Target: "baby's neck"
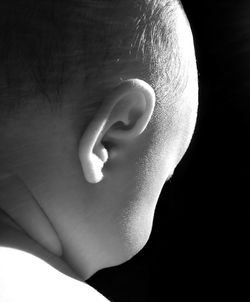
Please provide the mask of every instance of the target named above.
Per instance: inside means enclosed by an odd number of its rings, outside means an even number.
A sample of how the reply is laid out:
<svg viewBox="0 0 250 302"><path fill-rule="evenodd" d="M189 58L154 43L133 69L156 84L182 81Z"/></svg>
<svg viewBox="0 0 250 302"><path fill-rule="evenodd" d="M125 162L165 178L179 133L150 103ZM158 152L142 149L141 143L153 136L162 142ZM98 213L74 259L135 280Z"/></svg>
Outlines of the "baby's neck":
<svg viewBox="0 0 250 302"><path fill-rule="evenodd" d="M21 227L4 211L0 208L0 225L2 225L3 227L3 225L7 227L7 226L17 230L20 232L22 232L23 231Z"/></svg>
<svg viewBox="0 0 250 302"><path fill-rule="evenodd" d="M25 233L5 212L0 209L0 247L8 247L12 248L16 250L24 251L39 258L43 260L56 269L62 273L67 275L73 278L81 281L81 279L67 264L64 260L63 257L59 257L55 255L47 250L34 240Z"/></svg>
<svg viewBox="0 0 250 302"><path fill-rule="evenodd" d="M53 249L46 248L46 244L41 244L41 242L52 242L51 246L53 247L53 240L48 241L47 237L54 239L55 238L53 228L48 218L21 179L14 175L9 174L3 175L1 172L0 183L0 246L13 248L13 249L27 252L42 259L59 271L80 281L80 278L67 264L64 260L62 255L60 254L53 253ZM36 236L37 234L41 236Z"/></svg>
<svg viewBox="0 0 250 302"><path fill-rule="evenodd" d="M21 178L14 174L1 178L0 181L0 208L10 218L5 222L12 225L12 227L19 227L29 236L52 253L58 256L62 256L62 247L57 233L47 214L41 206L39 201L34 196L32 192Z"/></svg>

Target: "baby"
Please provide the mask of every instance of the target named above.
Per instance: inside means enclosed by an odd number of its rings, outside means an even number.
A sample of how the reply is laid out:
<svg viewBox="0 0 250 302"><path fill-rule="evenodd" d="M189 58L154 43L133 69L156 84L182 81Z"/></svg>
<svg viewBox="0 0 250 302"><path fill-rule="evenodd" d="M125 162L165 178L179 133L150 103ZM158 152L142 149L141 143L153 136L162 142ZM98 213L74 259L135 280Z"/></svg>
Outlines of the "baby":
<svg viewBox="0 0 250 302"><path fill-rule="evenodd" d="M0 4L0 262L0 302L30 301L108 301L103 296L84 282L100 269L118 265L128 260L141 250L150 236L156 204L164 183L170 178L188 147L195 127L198 102L198 82L193 40L190 27L180 2L176 0L18 0L2 0Z"/></svg>

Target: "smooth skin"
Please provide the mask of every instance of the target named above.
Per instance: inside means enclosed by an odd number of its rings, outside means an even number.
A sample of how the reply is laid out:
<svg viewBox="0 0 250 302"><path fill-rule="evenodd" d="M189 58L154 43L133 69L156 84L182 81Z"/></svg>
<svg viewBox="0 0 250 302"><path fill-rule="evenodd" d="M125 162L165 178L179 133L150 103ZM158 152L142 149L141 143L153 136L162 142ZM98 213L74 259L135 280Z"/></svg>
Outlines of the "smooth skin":
<svg viewBox="0 0 250 302"><path fill-rule="evenodd" d="M0 279L0 292L7 292L6 297L2 301L37 301L29 288L43 288L44 292L50 293L51 297L47 297L43 301L58 301L53 298L60 291L60 302L63 296L77 289L77 293L88 301L86 289L90 289L83 282L99 270L108 267L118 265L128 260L143 248L150 236L156 204L164 184L173 174L175 169L189 146L195 127L198 104L198 80L192 34L184 13L180 10L177 17L178 45L186 67L187 83L184 93L177 94L174 100L156 100L154 89L142 79L129 78L104 96L104 101L87 121L84 115L83 106L86 96L79 80L70 92L64 95L64 102L61 110L54 112L42 102L20 113L19 117L0 128L1 143L0 148L0 207L2 211L0 215L1 228L0 239ZM14 290L9 300L10 288L19 288L20 284L25 288L19 296ZM5 272L9 269L17 278L5 278ZM44 276L42 283L37 279L37 275ZM78 292L80 284L84 287ZM6 251L7 246L11 251Z"/></svg>

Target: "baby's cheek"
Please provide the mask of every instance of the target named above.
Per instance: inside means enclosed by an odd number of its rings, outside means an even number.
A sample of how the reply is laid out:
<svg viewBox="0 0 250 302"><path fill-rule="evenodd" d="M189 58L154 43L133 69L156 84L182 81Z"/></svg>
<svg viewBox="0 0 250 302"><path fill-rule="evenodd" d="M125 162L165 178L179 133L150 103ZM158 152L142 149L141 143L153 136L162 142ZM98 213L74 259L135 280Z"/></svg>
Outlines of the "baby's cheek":
<svg viewBox="0 0 250 302"><path fill-rule="evenodd" d="M154 207L149 207L145 202L144 206L136 206L136 201L133 206L123 211L120 217L119 223L117 223L116 228L118 230L117 235L117 239L122 247L123 254L124 258L129 259L139 252L143 248L147 242L150 236L152 229L153 220L154 212Z"/></svg>

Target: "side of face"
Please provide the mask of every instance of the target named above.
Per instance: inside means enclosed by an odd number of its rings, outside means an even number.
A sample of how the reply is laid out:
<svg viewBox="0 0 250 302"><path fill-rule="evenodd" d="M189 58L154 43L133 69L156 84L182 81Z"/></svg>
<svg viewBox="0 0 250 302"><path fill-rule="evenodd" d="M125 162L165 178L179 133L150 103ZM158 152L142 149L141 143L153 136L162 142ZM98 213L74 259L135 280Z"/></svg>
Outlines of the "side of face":
<svg viewBox="0 0 250 302"><path fill-rule="evenodd" d="M115 122L104 130L99 141L106 142L108 157L107 162L104 161L102 181L89 186L90 196L94 196L93 200L97 201L98 214L88 222L96 232L99 251L102 248L108 252L104 258L108 266L116 265L129 259L142 249L149 237L151 232L155 208L164 183L172 176L176 167L185 153L190 143L196 123L198 100L198 83L195 54L191 30L184 13L180 9L178 17L177 28L179 48L183 55L182 59L186 61L186 67L187 85L183 94L176 98L170 107L161 102L154 100L155 96L153 91L142 83L143 88L138 85L138 95L130 95L132 107L127 107L126 113L131 109L130 115L134 117L126 127L119 128ZM147 106L140 103L139 93L145 98L149 99L151 113L147 116ZM143 127L140 131L130 136L139 120L143 119ZM127 114L123 115L122 110L120 115L116 112L119 122L126 123ZM112 136L112 128L122 131L116 136ZM126 107L124 98L122 105ZM100 219L101 213L105 215ZM108 120L113 120L109 116ZM79 155L81 159L81 149Z"/></svg>
<svg viewBox="0 0 250 302"><path fill-rule="evenodd" d="M180 15L179 25L180 37L180 45L188 62L186 71L188 75L188 82L184 93L175 100L171 106L166 106L160 101L156 101L153 89L146 83L137 79L132 79L122 84L110 95L105 96L104 106L100 108L80 137L77 145L81 171L83 175L82 183L83 191L81 203L70 219L66 219L63 221L75 221L74 228L75 232L67 232L71 239L65 237L65 252L69 261L73 267L78 268L81 261L89 276L99 269L120 264L134 256L146 244L151 232L155 208L164 183L172 176L176 167L186 151L190 142L195 127L198 99L198 91L197 74L192 35L184 15ZM66 226L69 231L73 226Z"/></svg>

